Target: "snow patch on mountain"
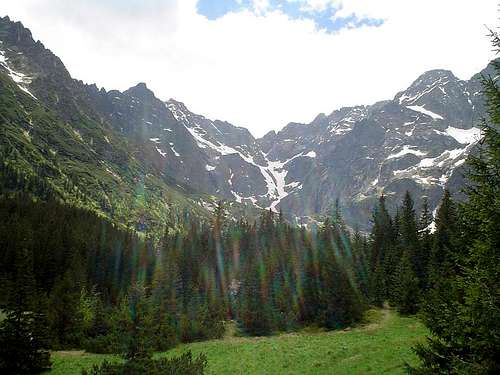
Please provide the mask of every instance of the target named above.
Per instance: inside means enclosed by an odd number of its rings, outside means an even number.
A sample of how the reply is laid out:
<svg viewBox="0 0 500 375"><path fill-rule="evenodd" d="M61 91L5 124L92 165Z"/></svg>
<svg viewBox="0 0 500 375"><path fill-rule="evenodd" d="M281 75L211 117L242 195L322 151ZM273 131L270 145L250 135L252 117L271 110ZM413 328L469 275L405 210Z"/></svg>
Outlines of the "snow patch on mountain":
<svg viewBox="0 0 500 375"><path fill-rule="evenodd" d="M431 117L434 120L443 120L443 118L442 116L431 111L426 109L425 108L424 106L414 105L413 105L405 107L413 111L418 112Z"/></svg>
<svg viewBox="0 0 500 375"><path fill-rule="evenodd" d="M306 152L308 153L302 152L283 162L281 161L270 161L266 159L268 164L267 168L262 167L261 170L264 176L272 176L272 179L265 179L268 183L268 195L273 202L267 207L275 212L277 211L277 206L283 199L289 195L291 190L298 188L300 189L302 184L296 181L286 184L286 178L288 171L285 167L286 165L297 158L302 157L316 158L316 152L312 151Z"/></svg>
<svg viewBox="0 0 500 375"><path fill-rule="evenodd" d="M158 147L155 147L158 153L164 158L166 158L167 153L162 150Z"/></svg>
<svg viewBox="0 0 500 375"><path fill-rule="evenodd" d="M27 88L32 81L32 77L29 76L21 72L15 70L9 66L8 61L5 55L5 51L0 50L0 66L2 66L6 69L8 74L12 80L16 83L19 88L26 93L36 100L38 100Z"/></svg>
<svg viewBox="0 0 500 375"><path fill-rule="evenodd" d="M239 194L234 191L232 191L230 192L234 195L236 202L241 203L242 203L243 199L243 197L239 195Z"/></svg>
<svg viewBox="0 0 500 375"><path fill-rule="evenodd" d="M412 149L413 146L404 145L402 150L394 154L388 155L387 160L398 158L408 154L412 154L418 156L424 156L428 153L421 151Z"/></svg>
<svg viewBox="0 0 500 375"><path fill-rule="evenodd" d="M173 146L170 147L172 152L173 152L176 157L180 157L180 154L177 152ZM182 164L182 161L181 162Z"/></svg>
<svg viewBox="0 0 500 375"><path fill-rule="evenodd" d="M480 140L481 134L481 129L474 127L470 129L462 129L449 126L445 131L445 133L454 138L458 143L463 144L471 144L476 142Z"/></svg>

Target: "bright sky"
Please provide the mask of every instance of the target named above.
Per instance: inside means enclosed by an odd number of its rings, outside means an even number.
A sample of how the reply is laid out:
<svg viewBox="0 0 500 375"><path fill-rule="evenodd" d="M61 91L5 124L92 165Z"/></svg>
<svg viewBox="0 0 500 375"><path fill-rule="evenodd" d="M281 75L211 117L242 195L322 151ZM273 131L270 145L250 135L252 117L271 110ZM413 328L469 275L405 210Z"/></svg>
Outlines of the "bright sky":
<svg viewBox="0 0 500 375"><path fill-rule="evenodd" d="M61 58L73 77L110 89L124 90L143 81L163 100L174 98L184 102L192 111L249 128L254 135L261 136L271 129L279 130L289 122L309 122L320 112L329 113L342 106L369 104L392 97L410 84L424 71L437 68L451 69L459 78L467 79L478 72L494 57L485 25L494 29L498 24L498 0L182 0L2 0L1 14L23 22L45 45Z"/></svg>

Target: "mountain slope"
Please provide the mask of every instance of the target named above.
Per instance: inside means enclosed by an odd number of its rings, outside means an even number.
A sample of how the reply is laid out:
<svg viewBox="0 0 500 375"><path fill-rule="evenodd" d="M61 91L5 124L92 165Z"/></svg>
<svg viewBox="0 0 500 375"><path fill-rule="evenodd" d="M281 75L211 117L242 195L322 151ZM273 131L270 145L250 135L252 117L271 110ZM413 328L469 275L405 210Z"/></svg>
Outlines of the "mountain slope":
<svg viewBox="0 0 500 375"><path fill-rule="evenodd" d="M195 202L196 198L186 187L175 184L155 172L153 162L135 156L136 144L122 135L105 116L104 105L110 94L72 79L62 63L39 42L34 42L29 31L20 24L5 18L0 20L0 100L2 183L2 191L29 190L36 195L53 196L68 202L84 205L113 219L117 222L143 230L160 230L167 224L176 225L182 217L185 210L207 217L210 213Z"/></svg>

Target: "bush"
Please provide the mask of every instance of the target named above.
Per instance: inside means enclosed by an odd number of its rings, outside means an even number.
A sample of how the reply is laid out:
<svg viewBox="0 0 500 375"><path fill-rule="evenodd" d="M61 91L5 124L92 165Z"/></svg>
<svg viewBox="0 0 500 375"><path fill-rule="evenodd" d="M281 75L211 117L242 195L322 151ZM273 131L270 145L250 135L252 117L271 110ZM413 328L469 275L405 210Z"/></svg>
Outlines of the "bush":
<svg viewBox="0 0 500 375"><path fill-rule="evenodd" d="M163 358L159 359L143 358L130 360L123 364L112 363L105 361L100 365L94 365L92 369L82 371L82 375L142 375L146 374L151 375L203 375L207 364L206 357L202 354L193 360L192 352L188 351L180 356L172 358Z"/></svg>
<svg viewBox="0 0 500 375"><path fill-rule="evenodd" d="M8 311L7 318L0 325L0 373L6 375L29 374L41 373L51 367L50 354L46 347L46 341L40 334L40 330L36 323L37 316L30 312L17 311Z"/></svg>
<svg viewBox="0 0 500 375"><path fill-rule="evenodd" d="M116 335L110 334L105 335L100 335L95 337L89 338L84 341L83 347L87 352L101 354L113 354L121 352L120 348L121 348L119 341L116 337Z"/></svg>

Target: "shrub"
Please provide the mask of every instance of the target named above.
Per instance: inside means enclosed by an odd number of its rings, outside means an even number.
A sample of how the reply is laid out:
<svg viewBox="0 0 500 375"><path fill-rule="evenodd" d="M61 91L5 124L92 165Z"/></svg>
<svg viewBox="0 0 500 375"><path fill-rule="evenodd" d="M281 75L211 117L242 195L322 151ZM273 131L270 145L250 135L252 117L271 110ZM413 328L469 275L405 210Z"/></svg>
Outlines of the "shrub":
<svg viewBox="0 0 500 375"><path fill-rule="evenodd" d="M207 362L206 357L202 354L193 360L192 352L188 351L180 356L172 358L164 358L158 359L146 358L142 358L130 360L122 364L105 361L100 365L94 365L92 369L82 371L82 375L142 375L146 374L151 375L203 375L206 367Z"/></svg>

